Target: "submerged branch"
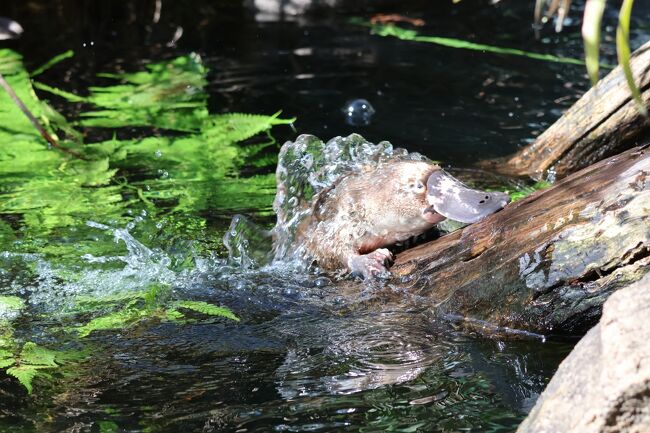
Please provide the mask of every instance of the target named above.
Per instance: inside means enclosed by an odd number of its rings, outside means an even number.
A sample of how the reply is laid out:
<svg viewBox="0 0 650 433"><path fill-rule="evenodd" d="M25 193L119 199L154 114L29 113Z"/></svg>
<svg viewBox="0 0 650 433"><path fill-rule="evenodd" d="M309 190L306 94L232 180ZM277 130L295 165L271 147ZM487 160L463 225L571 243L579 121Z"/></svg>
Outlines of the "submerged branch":
<svg viewBox="0 0 650 433"><path fill-rule="evenodd" d="M35 127L43 138L53 147L63 152L80 159L85 159L80 153L64 147L59 144L45 129L18 96L0 72L0 85L29 120L31 124Z"/></svg>

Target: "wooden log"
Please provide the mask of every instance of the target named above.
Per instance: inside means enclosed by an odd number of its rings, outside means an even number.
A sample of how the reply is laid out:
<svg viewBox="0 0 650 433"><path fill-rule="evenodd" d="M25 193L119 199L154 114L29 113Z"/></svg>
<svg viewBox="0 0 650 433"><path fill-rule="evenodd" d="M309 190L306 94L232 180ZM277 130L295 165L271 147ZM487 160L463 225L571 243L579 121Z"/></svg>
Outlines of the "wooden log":
<svg viewBox="0 0 650 433"><path fill-rule="evenodd" d="M480 222L399 254L391 271L394 277L389 284L429 298L437 312L485 321L493 325L511 327L539 333L582 333L597 322L603 302L616 289L633 283L649 272L650 254L650 149L649 144L604 160L566 178L551 187L510 205Z"/></svg>
<svg viewBox="0 0 650 433"><path fill-rule="evenodd" d="M650 122L639 113L632 98L623 73L619 65L587 92L559 119L531 144L509 157L494 160L484 161L478 165L508 175L531 177L538 180L548 175L558 179L605 158L637 145L642 137L650 131ZM650 106L650 41L633 53L631 64L635 80L642 92L642 98L646 106Z"/></svg>

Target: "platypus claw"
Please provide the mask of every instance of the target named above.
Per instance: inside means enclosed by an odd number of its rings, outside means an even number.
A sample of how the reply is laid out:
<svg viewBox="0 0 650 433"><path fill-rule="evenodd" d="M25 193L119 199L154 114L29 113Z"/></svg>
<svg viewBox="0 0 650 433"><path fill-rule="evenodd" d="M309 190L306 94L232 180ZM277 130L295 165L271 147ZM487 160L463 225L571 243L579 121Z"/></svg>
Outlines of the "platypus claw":
<svg viewBox="0 0 650 433"><path fill-rule="evenodd" d="M348 265L352 275L360 276L361 278L366 279L373 277L378 278L390 278L390 273L387 269L387 265L391 264L393 260L393 254L387 249L381 248L364 255L359 255L349 258Z"/></svg>

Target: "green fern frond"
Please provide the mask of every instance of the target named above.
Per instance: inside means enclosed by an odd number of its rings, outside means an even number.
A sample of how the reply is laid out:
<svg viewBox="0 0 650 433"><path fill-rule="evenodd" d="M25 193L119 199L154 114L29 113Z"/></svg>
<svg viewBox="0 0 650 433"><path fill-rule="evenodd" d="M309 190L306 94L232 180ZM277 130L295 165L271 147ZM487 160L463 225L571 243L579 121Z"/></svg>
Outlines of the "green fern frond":
<svg viewBox="0 0 650 433"><path fill-rule="evenodd" d="M31 394L33 389L32 386L33 379L38 376L49 377L51 376L43 370L58 368L57 358L61 356L62 352L53 351L40 346L32 342L26 342L23 347L19 356L14 356L11 352L4 350L0 350L0 368L5 368L12 365L14 366L6 369L6 373L16 378L26 389Z"/></svg>
<svg viewBox="0 0 650 433"><path fill-rule="evenodd" d="M7 49L2 49L0 52L0 73L4 75L11 75L21 73L24 71L22 63L22 56L15 52Z"/></svg>
<svg viewBox="0 0 650 433"><path fill-rule="evenodd" d="M180 312L174 308L169 309L165 310L164 314L164 318L168 321L172 322L176 322L181 321L185 317L183 313Z"/></svg>
<svg viewBox="0 0 650 433"><path fill-rule="evenodd" d="M76 306L75 307L75 311L84 312L90 311L94 309L94 307L103 307L114 304L122 304L128 301L144 299L146 292L144 291L121 291L123 292L118 292L108 295L99 297L96 295L83 295L75 297Z"/></svg>
<svg viewBox="0 0 650 433"><path fill-rule="evenodd" d="M202 128L202 133L204 138L209 141L219 143L233 143L245 140L268 130L277 125L290 124L295 122L295 118L285 119L278 118L281 112L278 112L270 116L241 113L232 113L216 115L205 121Z"/></svg>
<svg viewBox="0 0 650 433"><path fill-rule="evenodd" d="M103 330L123 329L132 324L143 315L140 310L128 309L124 309L119 311L103 316L94 319L77 329L78 335L81 337L85 337L94 331Z"/></svg>
<svg viewBox="0 0 650 433"><path fill-rule="evenodd" d="M20 356L20 365L29 365L43 367L56 367L58 366L56 362L57 352L39 346L32 342L26 342L23 347Z"/></svg>
<svg viewBox="0 0 650 433"><path fill-rule="evenodd" d="M165 129L188 132L194 132L200 129L203 120L208 116L207 105L207 94L203 90L207 82L205 77L207 70L198 55L187 55L168 61L148 65L147 70L133 73L111 74L98 74L102 77L119 80L120 84L90 87L90 95L83 97L40 83L34 83L38 89L58 96L74 103L83 102L92 104L98 109L81 113L80 124L87 127L97 127L120 128L128 126L153 126Z"/></svg>
<svg viewBox="0 0 650 433"><path fill-rule="evenodd" d="M15 362L15 358L13 352L4 349L0 349L0 369L3 369L8 367L14 364Z"/></svg>
<svg viewBox="0 0 650 433"><path fill-rule="evenodd" d="M241 321L232 311L227 308L214 305L206 302L200 301L193 301L187 300L185 301L181 301L176 304L177 307L187 309L211 316L224 317L232 320Z"/></svg>
<svg viewBox="0 0 650 433"><path fill-rule="evenodd" d="M33 390L32 383L33 380L39 372L39 367L27 365L22 366L12 367L6 370L7 374L8 374L16 378L26 389L29 394L31 394Z"/></svg>

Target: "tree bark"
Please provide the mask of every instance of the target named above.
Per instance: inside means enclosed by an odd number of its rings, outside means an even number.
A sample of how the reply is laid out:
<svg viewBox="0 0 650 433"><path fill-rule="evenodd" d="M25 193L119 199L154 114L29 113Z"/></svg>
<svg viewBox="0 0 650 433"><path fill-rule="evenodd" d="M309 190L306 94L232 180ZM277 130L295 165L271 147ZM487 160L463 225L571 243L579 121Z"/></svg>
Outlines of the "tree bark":
<svg viewBox="0 0 650 433"><path fill-rule="evenodd" d="M469 320L484 321L496 326L505 326L544 334L555 333L583 333L598 321L603 303L610 294L618 288L631 284L650 272L650 145L637 147L588 167L560 181L555 185L510 205L480 222L399 254L391 270L394 276L390 284L429 298L439 314L454 314Z"/></svg>
<svg viewBox="0 0 650 433"><path fill-rule="evenodd" d="M509 157L486 161L478 164L485 168L509 175L531 177L538 180L549 175L553 178L558 179L596 162L636 145L643 136L650 131L650 122L640 114L632 98L620 65L612 71L572 106L566 113L531 144ZM650 41L633 53L631 64L635 81L641 90L644 104L650 107Z"/></svg>

